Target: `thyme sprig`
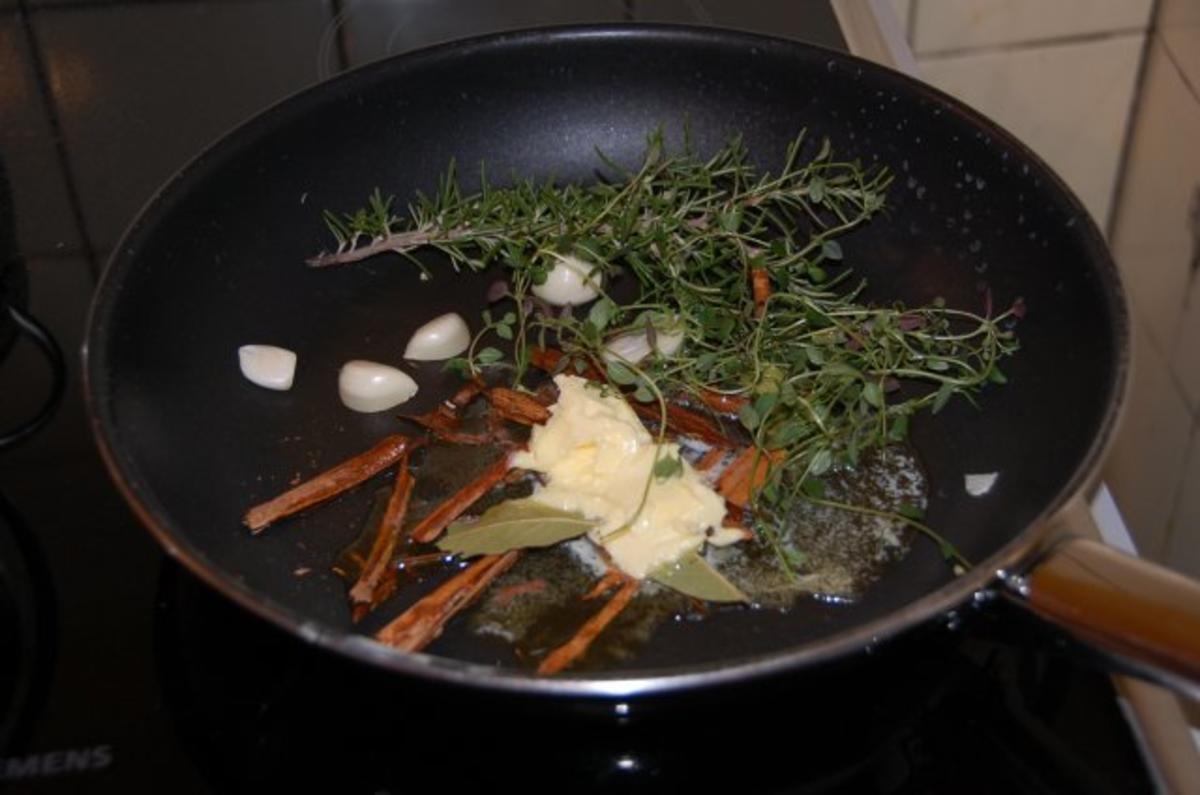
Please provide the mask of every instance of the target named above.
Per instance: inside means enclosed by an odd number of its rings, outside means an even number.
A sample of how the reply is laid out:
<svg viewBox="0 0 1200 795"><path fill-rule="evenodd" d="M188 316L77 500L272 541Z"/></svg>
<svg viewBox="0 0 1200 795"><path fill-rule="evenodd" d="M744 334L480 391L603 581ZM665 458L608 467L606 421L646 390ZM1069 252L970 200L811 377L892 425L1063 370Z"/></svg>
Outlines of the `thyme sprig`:
<svg viewBox="0 0 1200 795"><path fill-rule="evenodd" d="M413 253L421 249L441 251L456 269L480 270L501 262L509 273L503 294L516 307L495 320L489 315L466 358L450 363L468 373L500 360L499 350L478 345L491 332L511 344L514 384L521 385L532 345L558 344L568 355L563 365L588 363L635 400L663 402L664 395L696 400L714 393L736 400L741 428L774 463L753 504L763 529L800 499L820 499L819 478L834 468L854 466L867 449L905 440L910 419L923 409L938 413L955 395L970 399L987 384L1005 382L999 363L1019 347L1011 326L1024 310L1019 298L1004 312L982 314L943 306L873 305L862 300L864 286L843 263L842 237L881 213L892 176L885 168L836 159L828 140L814 146L801 134L790 144L778 173L759 173L739 139L703 160L686 145L679 154L667 153L661 133L653 133L637 171L627 171L604 159L612 178L587 186L522 181L506 188L493 188L481 172L479 192L463 193L452 165L434 196L420 196L401 217L377 190L364 208L349 214L325 216L338 248L308 261L315 266L336 265L391 251L426 267ZM529 293L565 255L599 267L606 287L631 274L638 297L620 304L605 293L582 317L540 306ZM605 348L615 336L644 333L650 349L663 329L683 330L685 342L676 354L624 362ZM765 272L769 295L755 292Z"/></svg>

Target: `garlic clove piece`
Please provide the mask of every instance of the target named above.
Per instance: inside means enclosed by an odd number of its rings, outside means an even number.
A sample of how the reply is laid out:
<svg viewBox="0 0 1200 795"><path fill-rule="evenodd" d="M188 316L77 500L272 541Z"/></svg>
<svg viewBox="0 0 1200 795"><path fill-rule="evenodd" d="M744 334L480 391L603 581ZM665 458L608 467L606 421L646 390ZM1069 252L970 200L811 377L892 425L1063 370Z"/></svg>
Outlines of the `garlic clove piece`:
<svg viewBox="0 0 1200 795"><path fill-rule="evenodd" d="M546 302L557 306L580 305L591 301L598 297L600 288L603 284L603 274L599 267L573 256L554 255L557 262L548 274L545 282L531 287L533 294Z"/></svg>
<svg viewBox="0 0 1200 795"><path fill-rule="evenodd" d="M645 331L634 331L621 334L609 340L604 346L603 357L606 361L622 361L633 364L639 363L650 355L652 351L648 335ZM685 337L683 327L678 327L669 331L665 331L656 325L654 351L666 358L673 356L681 347Z"/></svg>
<svg viewBox="0 0 1200 795"><path fill-rule="evenodd" d="M394 367L364 360L352 360L346 362L340 370L338 380L339 397L348 408L358 412L371 413L387 410L403 403L412 398L419 391L416 382L406 373Z"/></svg>
<svg viewBox="0 0 1200 795"><path fill-rule="evenodd" d="M404 354L405 359L420 361L439 361L449 359L466 351L470 344L471 337L469 329L463 318L456 313L446 313L428 322L416 330L408 342Z"/></svg>
<svg viewBox="0 0 1200 795"><path fill-rule="evenodd" d="M967 493L971 496L976 497L980 497L984 496L990 492L998 479L999 472L992 472L988 473L976 473L964 475L964 486Z"/></svg>
<svg viewBox="0 0 1200 795"><path fill-rule="evenodd" d="M255 344L249 344L238 347L239 366L244 377L253 383L268 389L279 391L289 390L293 385L297 356L293 351L276 346Z"/></svg>

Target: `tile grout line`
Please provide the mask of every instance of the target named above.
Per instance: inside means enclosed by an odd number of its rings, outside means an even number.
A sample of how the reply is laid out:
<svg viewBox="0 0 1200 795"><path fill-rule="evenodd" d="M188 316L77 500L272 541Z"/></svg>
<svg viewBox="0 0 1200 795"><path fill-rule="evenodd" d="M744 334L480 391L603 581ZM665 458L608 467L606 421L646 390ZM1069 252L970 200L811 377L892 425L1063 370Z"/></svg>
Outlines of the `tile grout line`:
<svg viewBox="0 0 1200 795"><path fill-rule="evenodd" d="M1184 481L1193 461L1193 456L1200 455L1200 417L1192 413L1192 425L1189 435L1188 450L1186 454L1175 486L1171 509L1168 515L1167 525L1163 540L1163 559L1166 560L1176 532L1179 528L1180 513L1188 485ZM1172 561L1167 561L1168 565L1172 565Z"/></svg>
<svg viewBox="0 0 1200 795"><path fill-rule="evenodd" d="M1145 27L1133 27L1086 34L1073 34L1046 39L985 45L974 47L957 47L926 51L915 52L919 60L938 60L977 55L987 55L1017 52L1023 52L1059 46L1093 43L1131 37L1135 35L1146 35L1149 29Z"/></svg>
<svg viewBox="0 0 1200 795"><path fill-rule="evenodd" d="M1105 240L1110 243L1113 239L1120 203L1126 184L1131 156L1133 139L1137 122L1142 113L1146 89L1145 84L1154 41L1157 36L1153 25L1145 32L1137 67L1133 96L1126 114L1121 147L1111 189L1108 211L1104 226Z"/></svg>
<svg viewBox="0 0 1200 795"><path fill-rule="evenodd" d="M51 91L41 50L34 28L27 0L18 0L17 7L42 105L50 127L55 151L65 184L70 210L93 283L98 281L100 268L88 229L78 188L70 162L63 126Z"/></svg>
<svg viewBox="0 0 1200 795"><path fill-rule="evenodd" d="M913 48L918 19L918 6L921 0L911 0L908 11L907 18L904 22L905 24L905 35L911 49Z"/></svg>
<svg viewBox="0 0 1200 795"><path fill-rule="evenodd" d="M1200 104L1200 88L1192 83L1167 40L1159 32L1158 37L1168 60L1169 60L1190 94L1197 103Z"/></svg>

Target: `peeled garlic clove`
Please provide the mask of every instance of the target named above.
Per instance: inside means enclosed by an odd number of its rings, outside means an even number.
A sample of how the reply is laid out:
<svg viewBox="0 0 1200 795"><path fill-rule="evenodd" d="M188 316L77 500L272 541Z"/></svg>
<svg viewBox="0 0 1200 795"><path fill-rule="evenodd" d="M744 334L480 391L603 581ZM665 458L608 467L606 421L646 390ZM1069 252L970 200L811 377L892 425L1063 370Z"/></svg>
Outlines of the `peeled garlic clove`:
<svg viewBox="0 0 1200 795"><path fill-rule="evenodd" d="M338 382L339 395L343 403L352 410L367 413L383 411L401 404L412 398L419 391L416 382L406 373L390 366L363 360L352 360L345 363L340 370Z"/></svg>
<svg viewBox="0 0 1200 795"><path fill-rule="evenodd" d="M562 306L567 305L580 305L594 300L599 294L599 289L603 284L602 272L598 267L572 256L555 255L556 263L554 267L549 273L544 283L531 287L534 295L550 304Z"/></svg>
<svg viewBox="0 0 1200 795"><path fill-rule="evenodd" d="M614 337L605 344L603 357L606 361L621 360L636 365L651 354L651 346L647 334L644 330L625 333ZM682 328L670 331L664 331L656 327L654 350L664 357L673 356L680 348L684 339L684 333Z"/></svg>
<svg viewBox="0 0 1200 795"><path fill-rule="evenodd" d="M458 313L447 313L433 319L416 330L408 342L404 354L405 359L420 361L439 361L452 358L466 351L470 344L471 336L466 323Z"/></svg>
<svg viewBox="0 0 1200 795"><path fill-rule="evenodd" d="M968 494L974 497L980 497L985 495L990 492L998 478L998 472L993 472L989 473L982 473L968 474L964 475L964 486Z"/></svg>
<svg viewBox="0 0 1200 795"><path fill-rule="evenodd" d="M297 359L296 353L287 349L268 345L249 344L238 347L239 364L243 376L253 383L272 390L285 391L292 387Z"/></svg>

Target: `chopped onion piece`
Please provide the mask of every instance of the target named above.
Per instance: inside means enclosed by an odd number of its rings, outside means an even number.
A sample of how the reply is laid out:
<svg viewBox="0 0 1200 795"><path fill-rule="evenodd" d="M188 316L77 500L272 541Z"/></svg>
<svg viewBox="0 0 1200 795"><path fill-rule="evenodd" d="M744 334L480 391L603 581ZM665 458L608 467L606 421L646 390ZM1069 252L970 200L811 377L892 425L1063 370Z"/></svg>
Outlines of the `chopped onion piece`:
<svg viewBox="0 0 1200 795"><path fill-rule="evenodd" d="M240 369L245 378L259 386L278 391L286 391L292 387L297 359L296 354L291 350L269 345L248 344L239 347L238 352Z"/></svg>
<svg viewBox="0 0 1200 795"><path fill-rule="evenodd" d="M343 403L352 410L367 413L383 411L401 404L412 398L419 391L416 382L407 374L393 367L364 360L352 360L345 363L340 370L338 382L339 395Z"/></svg>
<svg viewBox="0 0 1200 795"><path fill-rule="evenodd" d="M548 303L559 306L584 304L593 300L599 295L599 289L603 283L602 273L598 267L572 256L554 255L557 261L549 273L544 283L532 287L533 294Z"/></svg>
<svg viewBox="0 0 1200 795"><path fill-rule="evenodd" d="M967 474L964 476L965 488L968 494L975 497L980 497L986 495L993 487L998 477L998 472L985 473Z"/></svg>
<svg viewBox="0 0 1200 795"><path fill-rule="evenodd" d="M466 351L470 344L471 336L466 323L458 313L446 313L428 322L416 330L407 344L403 358L419 361L439 361L449 359Z"/></svg>

